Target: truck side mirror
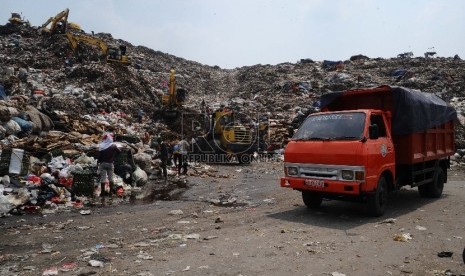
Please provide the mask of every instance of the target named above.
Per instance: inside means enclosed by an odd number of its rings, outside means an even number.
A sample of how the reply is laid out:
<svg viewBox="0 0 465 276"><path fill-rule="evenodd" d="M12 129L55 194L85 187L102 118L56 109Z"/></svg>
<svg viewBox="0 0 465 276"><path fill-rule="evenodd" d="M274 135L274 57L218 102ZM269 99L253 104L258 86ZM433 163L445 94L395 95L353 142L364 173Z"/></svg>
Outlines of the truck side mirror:
<svg viewBox="0 0 465 276"><path fill-rule="evenodd" d="M377 124L374 124L369 126L369 138L373 140L378 139L379 137L379 129Z"/></svg>

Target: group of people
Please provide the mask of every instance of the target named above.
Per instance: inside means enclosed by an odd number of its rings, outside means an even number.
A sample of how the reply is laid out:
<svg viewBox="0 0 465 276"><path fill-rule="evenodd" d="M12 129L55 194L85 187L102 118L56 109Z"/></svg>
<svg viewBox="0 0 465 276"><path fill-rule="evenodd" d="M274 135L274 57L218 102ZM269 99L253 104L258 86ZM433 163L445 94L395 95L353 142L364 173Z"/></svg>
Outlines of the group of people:
<svg viewBox="0 0 465 276"><path fill-rule="evenodd" d="M100 177L100 181L101 191L100 196L103 198L108 195L110 199L115 191L114 182L114 162L116 157L121 151L114 142L114 133L105 133L100 144L99 144L97 161L98 165L98 173ZM189 144L186 140L181 140L170 145L160 138L157 139L156 148L158 153L156 157L160 159L161 163L160 165L162 177L167 180L167 166L171 164L172 159L177 170L179 175L186 175L188 170L187 155ZM107 180L109 184L109 193L106 192L106 184Z"/></svg>
<svg viewBox="0 0 465 276"><path fill-rule="evenodd" d="M162 175L166 180L167 176L167 166L173 161L175 167L177 167L178 174L181 175L181 174L186 175L188 170L187 155L189 147L189 143L185 140L183 140L176 142L171 146L165 142L160 138L158 138L157 143L158 150L159 152L158 157L160 158L161 162Z"/></svg>

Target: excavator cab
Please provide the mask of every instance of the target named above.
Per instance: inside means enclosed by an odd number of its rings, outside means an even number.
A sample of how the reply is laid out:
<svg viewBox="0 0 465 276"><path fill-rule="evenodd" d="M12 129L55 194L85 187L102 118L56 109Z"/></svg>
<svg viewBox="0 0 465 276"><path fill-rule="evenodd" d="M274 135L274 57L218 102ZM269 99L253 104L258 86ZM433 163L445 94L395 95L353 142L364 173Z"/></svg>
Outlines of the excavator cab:
<svg viewBox="0 0 465 276"><path fill-rule="evenodd" d="M61 34L62 34L66 33L67 23L68 22L66 22L62 20L62 21L57 22L56 25L54 33Z"/></svg>
<svg viewBox="0 0 465 276"><path fill-rule="evenodd" d="M121 45L118 47L112 46L108 48L107 55L107 62L117 62L123 64L128 65L129 63L128 57L126 55L126 51L127 47L125 45Z"/></svg>

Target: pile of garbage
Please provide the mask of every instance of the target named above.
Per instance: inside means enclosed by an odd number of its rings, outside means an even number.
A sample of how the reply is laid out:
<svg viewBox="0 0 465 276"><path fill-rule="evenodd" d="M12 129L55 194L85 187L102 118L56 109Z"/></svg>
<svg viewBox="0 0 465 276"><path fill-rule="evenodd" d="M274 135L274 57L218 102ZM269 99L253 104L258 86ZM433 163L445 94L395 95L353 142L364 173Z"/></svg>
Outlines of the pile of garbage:
<svg viewBox="0 0 465 276"><path fill-rule="evenodd" d="M147 118L153 119L160 106L160 95L168 89L169 72L171 68L175 68L177 85L188 90L188 97L184 107L193 112L200 112L202 100L212 109L222 104L235 106L245 113L265 114L280 125L287 127L299 110L305 113L319 97L326 92L361 87L371 87L385 84L403 86L437 94L448 101L454 97L463 102L465 83L464 61L457 56L453 58L404 56L388 59L372 58L362 55L355 55L344 61L325 60L320 62L302 58L298 63L283 63L276 65L257 65L231 69L222 69L217 66L209 66L190 61L114 38L110 34L100 33L93 35L110 43L126 45L131 62L129 67L97 60L77 58L73 53L65 35L41 35L37 26L18 26L14 29L10 26L0 26L0 77L6 96L18 106L31 105L50 117L58 130L83 132L83 129L89 129L87 134L100 133L102 129L92 124L83 126L78 122L94 118L96 114L117 112L126 118L135 118L138 109L143 109ZM182 125L153 124L149 121L134 132L139 135L147 130L157 133L173 131L173 137L178 133ZM277 143L286 137L271 138ZM93 49L97 55L100 49Z"/></svg>

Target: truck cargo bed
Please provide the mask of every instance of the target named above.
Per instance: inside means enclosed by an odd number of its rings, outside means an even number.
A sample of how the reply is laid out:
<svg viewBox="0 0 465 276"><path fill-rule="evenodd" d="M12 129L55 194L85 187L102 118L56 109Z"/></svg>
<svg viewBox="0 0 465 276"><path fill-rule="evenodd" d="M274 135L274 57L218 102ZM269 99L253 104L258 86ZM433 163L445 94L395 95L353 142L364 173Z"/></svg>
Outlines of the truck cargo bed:
<svg viewBox="0 0 465 276"><path fill-rule="evenodd" d="M455 153L455 140L454 123L451 121L447 123L425 131L407 135L393 136L393 141L395 145L396 153L396 164L411 164L438 159L445 158Z"/></svg>

